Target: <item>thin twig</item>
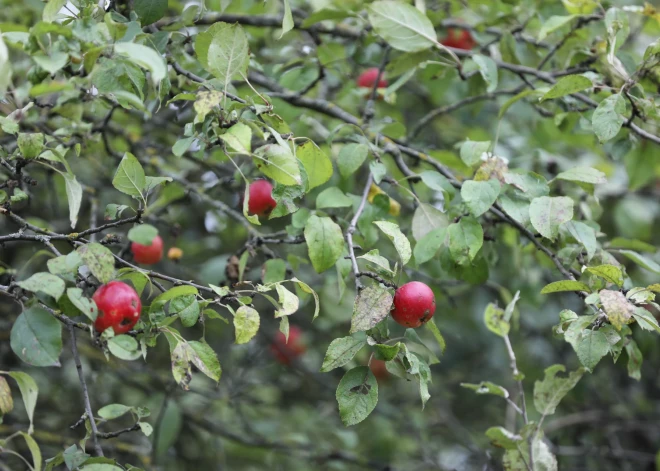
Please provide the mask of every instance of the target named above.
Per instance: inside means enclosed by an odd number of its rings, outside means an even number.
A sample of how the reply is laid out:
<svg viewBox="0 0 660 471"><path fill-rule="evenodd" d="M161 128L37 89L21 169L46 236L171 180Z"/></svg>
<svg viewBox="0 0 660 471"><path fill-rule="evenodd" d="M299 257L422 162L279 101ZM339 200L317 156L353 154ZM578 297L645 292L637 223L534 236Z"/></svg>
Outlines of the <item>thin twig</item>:
<svg viewBox="0 0 660 471"><path fill-rule="evenodd" d="M354 251L353 234L355 232L358 220L364 209L373 179L371 171L367 177L367 181L365 185L360 203L346 231L346 237L348 245L350 260L351 258L352 268L355 278L355 284L358 291L363 287L359 278L359 269Z"/></svg>

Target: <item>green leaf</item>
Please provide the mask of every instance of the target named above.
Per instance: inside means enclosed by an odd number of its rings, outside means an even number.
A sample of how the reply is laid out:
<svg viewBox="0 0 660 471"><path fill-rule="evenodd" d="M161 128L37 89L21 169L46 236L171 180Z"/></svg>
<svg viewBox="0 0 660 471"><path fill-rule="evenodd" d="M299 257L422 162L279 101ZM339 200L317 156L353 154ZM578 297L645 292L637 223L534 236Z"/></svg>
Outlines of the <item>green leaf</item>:
<svg viewBox="0 0 660 471"><path fill-rule="evenodd" d="M552 16L544 23L539 32L538 37L538 41L542 41L551 33L562 27L579 15L569 15L567 16Z"/></svg>
<svg viewBox="0 0 660 471"><path fill-rule="evenodd" d="M369 153L368 145L355 143L350 143L343 146L339 153L337 163L340 173L343 178L347 178L355 172L365 161Z"/></svg>
<svg viewBox="0 0 660 471"><path fill-rule="evenodd" d="M158 234L158 229L153 226L149 224L141 224L132 227L128 232L127 236L130 241L135 242L142 245L150 246Z"/></svg>
<svg viewBox="0 0 660 471"><path fill-rule="evenodd" d="M568 197L550 197L545 196L532 199L530 207L530 219L533 226L542 236L554 241L558 234L560 225L573 219L573 200Z"/></svg>
<svg viewBox="0 0 660 471"><path fill-rule="evenodd" d="M115 274L114 263L114 257L111 251L106 247L98 243L89 243L78 248L77 251L85 264L96 278L103 283L107 283L113 279Z"/></svg>
<svg viewBox="0 0 660 471"><path fill-rule="evenodd" d="M461 195L463 200L473 216L478 217L487 212L497 199L500 192L500 181L493 179L485 181L478 181L470 180L463 183L461 190Z"/></svg>
<svg viewBox="0 0 660 471"><path fill-rule="evenodd" d="M510 328L509 320L505 317L505 310L492 303L489 303L484 312L484 321L487 328L492 332L499 336L504 337L508 335Z"/></svg>
<svg viewBox="0 0 660 471"><path fill-rule="evenodd" d="M599 265L601 266L587 267L586 271L606 280L610 283L616 284L619 287L623 286L624 279L623 278L623 274L620 268L612 265Z"/></svg>
<svg viewBox="0 0 660 471"><path fill-rule="evenodd" d="M374 352L376 358L384 361L390 361L394 359L398 354L403 344L401 342L397 342L397 343L393 345L379 344L374 345Z"/></svg>
<svg viewBox="0 0 660 471"><path fill-rule="evenodd" d="M51 366L60 366L59 357L62 350L62 335L60 322L47 311L36 304L23 312L15 321L10 334L10 345L15 354L25 362L31 365L40 367Z"/></svg>
<svg viewBox="0 0 660 471"><path fill-rule="evenodd" d="M376 249L370 251L364 255L356 257L358 259L363 259L375 265L379 270L383 270L389 274L393 276L394 272L391 270L389 262L386 258L379 255L379 251Z"/></svg>
<svg viewBox="0 0 660 471"><path fill-rule="evenodd" d="M394 223L386 221L374 221L373 223L392 241L399 255L403 266L410 260L412 253L410 243L406 236L402 233L398 225Z"/></svg>
<svg viewBox="0 0 660 471"><path fill-rule="evenodd" d="M313 141L309 140L297 148L296 152L296 156L302 164L307 175L309 190L322 185L328 181L333 176L333 168L332 161Z"/></svg>
<svg viewBox="0 0 660 471"><path fill-rule="evenodd" d="M313 266L318 274L332 267L339 258L344 253L344 240L342 230L333 220L328 217L319 217L313 214L307 221L305 225L304 234L308 249L308 254Z"/></svg>
<svg viewBox="0 0 660 471"><path fill-rule="evenodd" d="M432 22L414 6L394 1L376 1L367 7L369 20L375 31L379 35L393 48L405 52L415 52L427 49L437 44L437 37Z"/></svg>
<svg viewBox="0 0 660 471"><path fill-rule="evenodd" d="M337 187L329 187L317 195L316 204L316 209L349 207L353 205L353 200L347 196Z"/></svg>
<svg viewBox="0 0 660 471"><path fill-rule="evenodd" d="M566 394L574 388L583 375L585 370L581 368L569 373L567 377L557 377L557 373L566 371L565 366L557 364L545 369L545 378L541 381L536 381L534 385L534 404L536 409L543 417L554 414L558 405Z"/></svg>
<svg viewBox="0 0 660 471"><path fill-rule="evenodd" d="M467 166L473 166L482 161L482 156L489 151L491 145L491 141L473 141L467 140L461 145L460 152L461 159Z"/></svg>
<svg viewBox="0 0 660 471"><path fill-rule="evenodd" d="M302 179L297 160L289 148L278 144L268 144L255 150L254 155L254 161L257 168L266 176L283 185L302 185Z"/></svg>
<svg viewBox="0 0 660 471"><path fill-rule="evenodd" d="M474 390L478 394L488 394L498 396L504 398L509 398L509 392L504 388L498 385L487 381L485 381L478 384L465 383L461 383L460 386L469 389Z"/></svg>
<svg viewBox="0 0 660 471"><path fill-rule="evenodd" d="M20 430L19 434L24 438L32 456L34 470L42 470L42 457L41 452L37 443L32 436Z"/></svg>
<svg viewBox="0 0 660 471"><path fill-rule="evenodd" d="M57 276L46 272L39 272L41 273L36 273L26 280L15 283L22 288L35 293L40 292L47 294L57 300L61 297L65 289L65 284L63 280Z"/></svg>
<svg viewBox="0 0 660 471"><path fill-rule="evenodd" d="M82 289L78 288L67 288L67 295L69 299L73 304L77 308L87 317L92 321L96 320L98 314L98 310L95 302L91 299L84 296Z"/></svg>
<svg viewBox="0 0 660 471"><path fill-rule="evenodd" d="M569 75L560 78L554 86L540 98L541 102L552 99L559 98L564 96L573 94L592 87L593 85L592 81L588 78L582 75Z"/></svg>
<svg viewBox="0 0 660 471"><path fill-rule="evenodd" d="M112 183L115 188L121 192L130 196L137 197L141 196L146 184L145 173L140 163L132 154L127 152L122 159L113 179Z"/></svg>
<svg viewBox="0 0 660 471"><path fill-rule="evenodd" d="M172 315L178 315L181 322L184 327L192 327L197 323L200 313L200 307L195 295L191 295L178 296L172 300L169 306L169 313Z"/></svg>
<svg viewBox="0 0 660 471"><path fill-rule="evenodd" d="M105 209L104 216L104 220L114 220L118 219L121 215L123 211L130 207L126 205L108 204Z"/></svg>
<svg viewBox="0 0 660 471"><path fill-rule="evenodd" d="M559 292L574 291L584 291L588 293L590 292L589 286L585 284L578 281L568 280L553 282L547 285L541 290L541 294L547 294Z"/></svg>
<svg viewBox="0 0 660 471"><path fill-rule="evenodd" d="M595 230L590 226L580 221L569 221L563 225L569 232L572 237L578 242L585 247L587 254L587 260L590 260L594 256L598 246Z"/></svg>
<svg viewBox="0 0 660 471"><path fill-rule="evenodd" d="M33 433L33 422L34 412L38 396L38 386L32 377L26 373L18 371L13 371L6 373L17 382L30 423L28 431L29 435Z"/></svg>
<svg viewBox="0 0 660 471"><path fill-rule="evenodd" d="M595 110L592 116L592 123L593 129L600 142L605 142L615 137L619 132L626 119L624 115L626 110L625 99L619 94L614 94L602 101Z"/></svg>
<svg viewBox="0 0 660 471"><path fill-rule="evenodd" d="M12 61L9 56L9 52L3 38L3 34L0 34L0 96L4 96L8 88L12 82ZM2 122L2 131L14 133L18 131L18 125L13 119L4 119Z"/></svg>
<svg viewBox="0 0 660 471"><path fill-rule="evenodd" d="M19 133L17 140L18 147L24 159L30 159L38 157L42 150L44 145L44 135L41 133Z"/></svg>
<svg viewBox="0 0 660 471"><path fill-rule="evenodd" d="M435 338L440 348L443 354L446 348L446 343L439 329L432 318L424 324L426 329L431 331Z"/></svg>
<svg viewBox="0 0 660 471"><path fill-rule="evenodd" d="M172 151L175 156L180 157L189 149L193 142L197 138L194 136L189 136L191 137L184 138L177 140L175 144L172 147ZM224 136L220 136L221 140Z"/></svg>
<svg viewBox="0 0 660 471"><path fill-rule="evenodd" d="M67 2L67 0L49 0L45 6L42 13L42 19L44 22L51 23L56 19L58 14Z"/></svg>
<svg viewBox="0 0 660 471"><path fill-rule="evenodd" d="M470 265L476 257L483 244L483 230L480 224L476 219L469 217L464 217L457 223L452 224L448 227L447 232L449 239L449 250L452 257L455 262L460 265Z"/></svg>
<svg viewBox="0 0 660 471"><path fill-rule="evenodd" d="M584 329L577 343L576 353L581 363L590 373L598 363L610 350L610 346L607 338L605 334L599 330L594 330Z"/></svg>
<svg viewBox="0 0 660 471"><path fill-rule="evenodd" d="M523 441L523 437L517 434L512 433L503 427L490 427L485 433L486 437L490 438L492 445L509 450L517 450Z"/></svg>
<svg viewBox="0 0 660 471"><path fill-rule="evenodd" d="M625 346L626 352L628 356L628 360L627 367L629 377L630 377L638 381L641 379L641 366L643 362L643 356L637 345L635 341L631 339Z"/></svg>
<svg viewBox="0 0 660 471"><path fill-rule="evenodd" d="M629 250L620 250L619 252L643 268L652 272L656 274L660 275L660 266L656 262L633 251Z"/></svg>
<svg viewBox="0 0 660 471"><path fill-rule="evenodd" d="M388 289L380 285L372 285L365 288L359 292L355 302L352 316L350 333L352 333L369 330L387 317L392 306L393 299Z"/></svg>
<svg viewBox="0 0 660 471"><path fill-rule="evenodd" d="M7 381L3 376L0 376L0 417L9 413L12 411L14 406L12 397L11 390Z"/></svg>
<svg viewBox="0 0 660 471"><path fill-rule="evenodd" d="M83 193L82 187L73 174L59 172L65 180L65 191L66 191L69 208L69 217L72 229L76 226L79 211L81 206Z"/></svg>
<svg viewBox="0 0 660 471"><path fill-rule="evenodd" d="M253 308L246 306L241 306L236 312L233 323L234 323L237 344L243 344L248 342L255 336L259 329L260 323L260 318L258 312Z"/></svg>
<svg viewBox="0 0 660 471"><path fill-rule="evenodd" d="M415 246L414 251L414 258L418 266L432 259L436 254L446 239L447 229L442 227L433 230L420 239Z"/></svg>
<svg viewBox="0 0 660 471"><path fill-rule="evenodd" d="M288 32L293 29L295 25L289 2L289 0L284 0L284 13L282 23L282 31L278 39L280 39Z"/></svg>
<svg viewBox="0 0 660 471"><path fill-rule="evenodd" d="M141 357L142 353L137 341L132 337L128 335L118 335L108 340L108 348L111 353L118 358L130 361L135 360Z"/></svg>
<svg viewBox="0 0 660 471"><path fill-rule="evenodd" d="M478 67L479 72L487 85L487 92L490 93L496 90L498 85L498 70L495 61L490 57L479 54L474 54L472 59Z"/></svg>
<svg viewBox="0 0 660 471"><path fill-rule="evenodd" d="M231 127L223 134L218 137L224 141L235 151L244 154L249 154L251 150L252 129L244 123L240 122Z"/></svg>
<svg viewBox="0 0 660 471"><path fill-rule="evenodd" d="M339 384L336 393L336 397L339 407L340 416L343 423L347 426L354 425L362 421L372 412L376 405L378 400L378 385L375 377L368 366L360 366L350 370L344 375Z"/></svg>
<svg viewBox="0 0 660 471"><path fill-rule="evenodd" d="M69 55L67 53L60 51L52 51L49 55L41 54L36 54L31 57L37 64L39 66L50 74L52 75L58 72L65 67L69 59Z"/></svg>
<svg viewBox="0 0 660 471"><path fill-rule="evenodd" d="M354 335L336 339L331 342L326 352L320 372L327 372L339 367L343 366L352 360L355 355L367 344L366 337L363 333L356 333Z"/></svg>
<svg viewBox="0 0 660 471"><path fill-rule="evenodd" d="M443 192L446 200L451 200L453 197L456 191L447 178L438 172L434 171L426 170L419 174L424 184L433 190Z"/></svg>
<svg viewBox="0 0 660 471"><path fill-rule="evenodd" d="M173 181L171 177L161 177L145 176L145 183L144 192L146 196L154 189L158 186L164 183Z"/></svg>
<svg viewBox="0 0 660 471"><path fill-rule="evenodd" d="M277 309L275 312L275 318L291 315L297 311L299 307L299 298L293 293L280 284L276 284L276 290L278 294L278 299L282 309Z"/></svg>
<svg viewBox="0 0 660 471"><path fill-rule="evenodd" d="M660 327L658 324L658 322L652 314L643 307L635 307L633 311L632 315L642 329L647 330L654 330L660 334Z"/></svg>
<svg viewBox="0 0 660 471"><path fill-rule="evenodd" d="M198 34L195 43L195 50L198 59L204 68L220 80L223 84L223 90L227 90L233 78L244 78L247 74L247 70L249 62L249 48L247 36L240 25L217 22L211 26L204 32Z"/></svg>
<svg viewBox="0 0 660 471"><path fill-rule="evenodd" d="M154 23L163 17L167 11L168 1L166 0L135 0L133 4L133 9L140 19L143 27Z"/></svg>
<svg viewBox="0 0 660 471"><path fill-rule="evenodd" d="M139 44L124 42L118 42L113 45L114 52L128 58L134 63L150 71L152 83L156 86L167 76L167 67L164 58L155 50L149 47Z"/></svg>
<svg viewBox="0 0 660 471"><path fill-rule="evenodd" d="M302 291L313 296L315 303L315 309L314 313L313 320L319 315L320 309L320 303L318 294L307 284L301 281L294 277L289 281L295 282Z"/></svg>
<svg viewBox="0 0 660 471"><path fill-rule="evenodd" d="M222 369L216 354L210 346L205 341L189 341L187 345L196 353L191 355L191 361L203 374L217 382L219 381L222 373Z"/></svg>
<svg viewBox="0 0 660 471"><path fill-rule="evenodd" d="M607 181L604 173L596 169L589 167L575 167L567 171L562 172L556 176L556 179L569 181L573 181L592 184L597 184L606 183Z"/></svg>
<svg viewBox="0 0 660 471"><path fill-rule="evenodd" d="M429 233L437 229L446 229L450 222L446 214L427 203L422 203L418 205L413 216L412 225L412 232L415 240L419 241L425 237Z"/></svg>
<svg viewBox="0 0 660 471"><path fill-rule="evenodd" d="M134 408L121 404L110 404L105 406L98 410L97 414L102 418L108 420L112 420L120 417L129 412Z"/></svg>

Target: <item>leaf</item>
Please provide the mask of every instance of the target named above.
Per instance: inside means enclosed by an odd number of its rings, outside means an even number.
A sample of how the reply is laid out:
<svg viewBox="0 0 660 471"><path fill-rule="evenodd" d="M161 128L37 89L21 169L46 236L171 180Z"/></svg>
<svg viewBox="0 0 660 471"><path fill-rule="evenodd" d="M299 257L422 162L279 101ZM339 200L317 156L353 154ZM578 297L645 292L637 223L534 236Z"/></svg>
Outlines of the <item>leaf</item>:
<svg viewBox="0 0 660 471"><path fill-rule="evenodd" d="M562 172L555 177L556 179L569 181L573 181L592 184L597 184L606 183L607 181L604 173L596 169L589 167L575 167L567 171Z"/></svg>
<svg viewBox="0 0 660 471"><path fill-rule="evenodd" d="M573 219L573 200L568 197L550 197L545 196L532 199L530 207L530 219L533 226L542 236L554 241L558 234L560 225Z"/></svg>
<svg viewBox="0 0 660 471"><path fill-rule="evenodd" d="M347 178L355 172L365 161L369 153L368 145L355 143L350 143L343 146L339 153L337 163L340 173L343 178Z"/></svg>
<svg viewBox="0 0 660 471"><path fill-rule="evenodd" d="M252 130L249 126L241 122L239 122L231 127L223 134L218 137L224 141L235 151L244 154L249 154L251 151Z"/></svg>
<svg viewBox="0 0 660 471"><path fill-rule="evenodd" d="M200 306L195 296L191 294L177 297L172 300L169 306L169 311L170 315L178 315L181 322L184 327L192 327L197 323L200 313Z"/></svg>
<svg viewBox="0 0 660 471"><path fill-rule="evenodd" d="M392 241L399 255L403 266L410 260L412 253L410 243L406 236L402 233L398 225L387 221L374 221L373 223Z"/></svg>
<svg viewBox="0 0 660 471"><path fill-rule="evenodd" d="M595 110L592 116L592 123L593 129L600 142L605 142L615 137L619 132L626 119L624 115L626 108L625 101L621 94L614 94L602 101Z"/></svg>
<svg viewBox="0 0 660 471"><path fill-rule="evenodd" d="M620 250L619 253L625 256L643 268L652 272L656 274L660 275L660 266L656 262L633 251L629 250Z"/></svg>
<svg viewBox="0 0 660 471"><path fill-rule="evenodd" d="M38 386L31 376L26 373L18 371L11 371L6 374L17 382L23 401L30 423L28 431L29 435L33 433L33 422L34 412L38 396Z"/></svg>
<svg viewBox="0 0 660 471"><path fill-rule="evenodd" d="M149 224L141 224L132 227L128 232L127 236L130 241L135 242L142 245L151 246L158 233L158 229L153 226Z"/></svg>
<svg viewBox="0 0 660 471"><path fill-rule="evenodd" d="M362 421L372 412L376 405L378 400L378 384L375 377L368 366L360 366L350 370L344 375L339 384L336 393L336 397L339 407L340 416L343 423L347 426L354 425Z"/></svg>
<svg viewBox="0 0 660 471"><path fill-rule="evenodd" d="M307 175L309 190L325 184L333 176L333 168L332 161L313 141L309 140L297 148L296 152L296 156L303 166Z"/></svg>
<svg viewBox="0 0 660 471"><path fill-rule="evenodd" d="M585 370L580 368L568 374L568 377L557 377L557 373L567 371L564 365L557 364L545 369L545 378L541 381L536 381L534 385L534 404L536 409L543 417L554 414L558 405L566 394L574 388L583 375Z"/></svg>
<svg viewBox="0 0 660 471"><path fill-rule="evenodd" d="M509 392L504 388L498 385L491 382L486 381L478 384L465 383L461 383L460 386L469 389L474 390L478 394L488 394L498 396L504 398L509 398Z"/></svg>
<svg viewBox="0 0 660 471"><path fill-rule="evenodd" d="M222 369L216 354L214 350L204 341L189 341L188 344L195 354L191 355L191 361L203 374L217 382L220 380Z"/></svg>
<svg viewBox="0 0 660 471"><path fill-rule="evenodd" d="M0 96L4 96L9 86L12 82L12 67L8 49L4 41L2 33L0 36ZM18 131L18 124L13 120L7 119L2 121L2 131L14 133Z"/></svg>
<svg viewBox="0 0 660 471"><path fill-rule="evenodd" d="M578 242L585 247L587 254L587 259L590 260L594 255L598 247L595 230L590 226L580 221L568 221L564 226L569 232L572 237Z"/></svg>
<svg viewBox="0 0 660 471"><path fill-rule="evenodd" d="M364 255L356 257L358 259L362 259L366 260L376 266L379 270L383 270L389 274L394 275L394 272L391 270L389 262L385 257L379 255L379 251L376 249L370 251Z"/></svg>
<svg viewBox="0 0 660 471"><path fill-rule="evenodd" d="M42 456L41 452L37 443L32 436L20 430L19 434L24 438L32 456L34 470L42 470Z"/></svg>
<svg viewBox="0 0 660 471"><path fill-rule="evenodd" d="M92 322L96 320L98 314L98 310L95 302L91 299L84 296L82 289L78 288L67 288L67 296L74 306L80 310L85 316L89 318Z"/></svg>
<svg viewBox="0 0 660 471"><path fill-rule="evenodd" d="M104 214L104 220L115 220L119 218L124 210L128 209L129 207L125 205L109 204L106 207Z"/></svg>
<svg viewBox="0 0 660 471"><path fill-rule="evenodd" d="M544 23L539 32L538 37L538 41L542 41L551 33L562 27L572 20L578 16L576 15L570 15L566 16L552 16Z"/></svg>
<svg viewBox="0 0 660 471"><path fill-rule="evenodd" d="M41 133L19 133L17 140L17 144L24 159L32 159L38 157L42 150L44 145L44 135Z"/></svg>
<svg viewBox="0 0 660 471"><path fill-rule="evenodd" d="M240 25L217 22L211 26L204 32L198 34L195 43L195 50L198 59L204 68L220 80L223 84L223 90L227 90L233 78L246 76L249 62L249 48L247 36Z"/></svg>
<svg viewBox="0 0 660 471"><path fill-rule="evenodd" d="M158 186L164 183L173 181L171 177L161 177L145 176L145 186L144 191L145 195L147 195Z"/></svg>
<svg viewBox="0 0 660 471"><path fill-rule="evenodd" d="M26 280L15 283L22 288L35 293L40 292L47 294L57 300L61 297L65 289L65 284L63 280L57 276L46 272L39 272L41 273L36 273Z"/></svg>
<svg viewBox="0 0 660 471"><path fill-rule="evenodd" d="M435 338L439 346L443 354L446 348L446 343L439 329L432 318L424 324L426 329L431 331Z"/></svg>
<svg viewBox="0 0 660 471"><path fill-rule="evenodd" d="M42 367L49 366L60 366L59 357L62 351L62 342L61 323L47 311L36 304L23 312L16 320L12 328L10 336L10 344L12 349L17 356L30 365Z"/></svg>
<svg viewBox="0 0 660 471"><path fill-rule="evenodd" d="M541 294L547 294L559 292L574 291L584 291L588 293L590 292L589 286L583 283L578 281L568 280L564 280L551 283L547 285L541 290Z"/></svg>
<svg viewBox="0 0 660 471"><path fill-rule="evenodd" d="M144 422L139 422L138 424L143 434L148 437L153 433L153 428L150 423ZM136 468L127 468L133 471L138 469Z"/></svg>
<svg viewBox="0 0 660 471"><path fill-rule="evenodd" d="M72 229L76 226L79 213L82 201L83 191L82 187L74 175L60 172L64 179L67 198L69 206L69 217Z"/></svg>
<svg viewBox="0 0 660 471"><path fill-rule="evenodd" d="M365 335L361 333L353 334L355 335L335 339L331 342L326 352L320 372L327 372L342 366L351 361L356 354L367 344Z"/></svg>
<svg viewBox="0 0 660 471"><path fill-rule="evenodd" d="M660 334L660 327L658 324L658 322L652 314L643 307L635 307L633 311L632 315L635 319L640 327L645 330L654 330Z"/></svg>
<svg viewBox="0 0 660 471"><path fill-rule="evenodd" d="M472 59L478 67L479 72L487 85L487 92L490 93L496 90L498 85L498 70L495 61L490 57L479 54L474 54Z"/></svg>
<svg viewBox="0 0 660 471"><path fill-rule="evenodd" d="M49 0L45 6L42 13L42 19L44 22L51 23L56 19L58 14L67 2L67 0Z"/></svg>
<svg viewBox="0 0 660 471"><path fill-rule="evenodd" d="M495 446L509 450L516 450L523 441L523 437L517 434L512 433L503 427L490 427L485 433L486 436L491 439L491 443Z"/></svg>
<svg viewBox="0 0 660 471"><path fill-rule="evenodd" d="M110 404L105 406L98 410L97 414L102 418L108 420L112 420L120 417L129 412L134 408L121 404Z"/></svg>
<svg viewBox="0 0 660 471"><path fill-rule="evenodd" d="M560 78L554 86L540 98L541 102L552 99L559 98L564 96L573 94L592 87L593 85L592 81L588 78L582 75L569 75Z"/></svg>
<svg viewBox="0 0 660 471"><path fill-rule="evenodd" d="M294 277L289 281L295 282L302 291L312 295L314 299L315 303L315 309L314 313L313 320L319 315L320 309L320 303L318 294L307 284L301 281Z"/></svg>
<svg viewBox="0 0 660 471"><path fill-rule="evenodd" d="M180 139L176 141L172 148L172 152L175 156L180 157L188 150L196 138L194 135L189 137ZM221 135L220 138L222 139L224 135Z"/></svg>
<svg viewBox="0 0 660 471"><path fill-rule="evenodd" d="M457 223L452 224L448 227L447 232L449 239L449 250L453 260L460 265L470 265L476 257L483 244L483 230L480 224L476 219L469 217L464 217Z"/></svg>
<svg viewBox="0 0 660 471"><path fill-rule="evenodd" d="M398 354L403 344L401 342L397 342L397 343L393 345L379 344L374 345L375 358L385 361L390 361L394 359Z"/></svg>
<svg viewBox="0 0 660 471"><path fill-rule="evenodd" d="M289 148L278 144L268 144L255 150L254 155L254 161L256 166L263 174L281 184L290 186L302 184L302 179L298 162Z"/></svg>
<svg viewBox="0 0 660 471"><path fill-rule="evenodd" d="M164 17L167 10L168 2L167 0L134 0L133 9L140 19L143 27L154 23L163 17Z"/></svg>
<svg viewBox="0 0 660 471"><path fill-rule="evenodd" d="M299 298L293 293L280 284L276 284L276 289L278 296L279 303L281 304L282 308L275 311L275 318L291 315L297 311L299 307Z"/></svg>
<svg viewBox="0 0 660 471"><path fill-rule="evenodd" d="M7 381L3 376L0 376L0 417L9 413L12 411L14 406L12 397L11 390Z"/></svg>
<svg viewBox="0 0 660 471"><path fill-rule="evenodd" d="M484 321L487 328L492 332L499 336L504 337L508 335L510 329L510 325L505 315L505 310L492 303L489 303L484 312Z"/></svg>
<svg viewBox="0 0 660 471"><path fill-rule="evenodd" d="M623 274L620 268L612 265L602 265L598 266L592 267L587 267L586 271L606 280L610 283L615 284L620 287L623 286L624 279L623 278Z"/></svg>
<svg viewBox="0 0 660 471"><path fill-rule="evenodd" d="M418 205L413 216L412 225L412 233L415 240L419 241L425 237L429 233L437 229L446 229L449 224L449 219L443 212L426 203L422 203Z"/></svg>
<svg viewBox="0 0 660 471"><path fill-rule="evenodd" d="M461 159L467 166L473 166L482 161L482 156L488 152L491 146L491 141L473 141L467 140L461 145L460 152Z"/></svg>
<svg viewBox="0 0 660 471"><path fill-rule="evenodd" d="M316 209L331 208L351 207L353 204L353 200L347 196L337 187L329 187L317 195L316 204Z"/></svg>
<svg viewBox="0 0 660 471"><path fill-rule="evenodd" d="M293 29L295 25L294 22L289 1L289 0L284 0L284 13L282 23L282 31L278 39L280 39L288 32Z"/></svg>
<svg viewBox="0 0 660 471"><path fill-rule="evenodd" d="M107 283L113 279L115 271L114 266L114 257L111 251L106 247L98 243L89 243L78 248L77 251L85 264L96 278L103 283Z"/></svg>
<svg viewBox="0 0 660 471"><path fill-rule="evenodd" d="M447 178L438 172L436 171L426 170L419 174L424 184L430 188L430 189L444 193L445 199L449 200L452 199L456 191Z"/></svg>
<svg viewBox="0 0 660 471"><path fill-rule="evenodd" d="M115 188L121 192L130 196L137 197L141 196L146 183L144 170L139 162L132 154L127 152L122 159L113 179L112 183Z"/></svg>
<svg viewBox="0 0 660 471"><path fill-rule="evenodd" d="M485 181L478 181L470 180L464 182L461 188L461 195L463 200L473 216L478 217L487 212L497 199L500 192L500 181L493 179Z"/></svg>
<svg viewBox="0 0 660 471"><path fill-rule="evenodd" d="M116 42L113 47L115 52L119 54L127 57L134 63L150 71L151 75L151 80L154 86L158 86L163 79L167 76L167 67L164 58L155 50L149 47L139 44L124 42Z"/></svg>
<svg viewBox="0 0 660 471"><path fill-rule="evenodd" d="M135 360L142 356L142 353L137 341L132 337L128 335L118 335L108 340L108 348L111 353L118 358L130 361Z"/></svg>
<svg viewBox="0 0 660 471"><path fill-rule="evenodd" d="M590 373L598 363L610 350L610 346L607 338L605 334L599 330L593 330L585 329L577 343L576 353L581 363Z"/></svg>
<svg viewBox="0 0 660 471"><path fill-rule="evenodd" d="M369 20L375 31L379 35L395 49L407 52L415 52L427 49L437 44L437 37L432 23L425 15L411 5L393 1L376 1L367 7Z"/></svg>
<svg viewBox="0 0 660 471"><path fill-rule="evenodd" d="M445 241L447 232L447 228L437 228L428 233L417 242L414 249L414 258L418 266L432 259L436 254Z"/></svg>
<svg viewBox="0 0 660 471"><path fill-rule="evenodd" d="M236 344L243 344L248 342L255 336L259 329L260 323L260 318L258 312L253 308L246 306L241 306L236 311L233 323L234 323L236 339Z"/></svg>
<svg viewBox="0 0 660 471"><path fill-rule="evenodd" d="M380 285L373 285L365 288L359 292L355 302L352 316L350 333L369 330L386 318L389 313L392 306L393 299L388 289Z"/></svg>
<svg viewBox="0 0 660 471"><path fill-rule="evenodd" d="M628 356L628 360L627 367L629 377L630 377L639 381L641 378L641 366L643 362L643 356L637 345L635 341L631 339L625 346L626 352Z"/></svg>
<svg viewBox="0 0 660 471"><path fill-rule="evenodd" d="M335 262L340 258L344 251L344 238L340 227L328 217L319 217L313 214L307 221L305 225L304 234L308 249L308 255L316 272L320 273L334 266Z"/></svg>

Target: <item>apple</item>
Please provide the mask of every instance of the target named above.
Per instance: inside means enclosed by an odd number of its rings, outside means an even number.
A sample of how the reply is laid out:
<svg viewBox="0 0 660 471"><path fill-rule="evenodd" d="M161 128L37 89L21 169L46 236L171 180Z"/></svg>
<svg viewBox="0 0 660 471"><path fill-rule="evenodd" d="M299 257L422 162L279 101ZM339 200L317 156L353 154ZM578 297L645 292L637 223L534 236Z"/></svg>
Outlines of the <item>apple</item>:
<svg viewBox="0 0 660 471"><path fill-rule="evenodd" d="M434 292L425 284L417 281L412 281L398 288L395 293L393 303L393 307L391 313L394 320L402 326L415 328L421 326L433 317L436 308Z"/></svg>
<svg viewBox="0 0 660 471"><path fill-rule="evenodd" d="M102 332L111 327L117 335L126 333L132 329L138 321L141 313L141 303L140 298L136 291L129 285L119 281L112 281L99 287L92 297L98 309L98 314L94 324L95 328L98 332Z"/></svg>

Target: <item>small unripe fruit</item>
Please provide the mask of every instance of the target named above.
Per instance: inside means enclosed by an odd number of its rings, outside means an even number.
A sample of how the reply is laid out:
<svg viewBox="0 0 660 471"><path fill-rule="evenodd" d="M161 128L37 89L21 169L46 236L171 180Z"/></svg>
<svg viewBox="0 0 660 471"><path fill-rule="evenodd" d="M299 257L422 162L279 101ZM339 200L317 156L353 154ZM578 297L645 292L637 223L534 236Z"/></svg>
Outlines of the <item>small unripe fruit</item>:
<svg viewBox="0 0 660 471"><path fill-rule="evenodd" d="M413 281L405 284L396 290L393 302L393 307L391 313L394 320L401 325L414 328L419 327L433 317L436 308L434 292L425 284L417 281Z"/></svg>
<svg viewBox="0 0 660 471"><path fill-rule="evenodd" d="M375 84L379 74L379 68L371 68L366 70L358 77L357 84L360 87L373 88L374 84ZM384 77L384 74L382 74L380 79L378 82L378 88L385 88L389 85L387 81Z"/></svg>
<svg viewBox="0 0 660 471"><path fill-rule="evenodd" d="M248 207L249 213L260 216L268 216L275 209L277 202L273 199L272 194L273 187L271 183L266 180L256 180L249 185L249 194Z"/></svg>
<svg viewBox="0 0 660 471"><path fill-rule="evenodd" d="M163 252L163 240L158 234L152 241L151 245L144 245L134 242L131 245L131 249L135 262L146 265L155 264L161 260Z"/></svg>
<svg viewBox="0 0 660 471"><path fill-rule="evenodd" d="M117 335L126 333L132 329L139 320L141 309L141 302L138 294L131 286L119 281L111 281L97 289L92 298L96 304L98 309L98 314L94 324L97 331L102 332L111 327Z"/></svg>
<svg viewBox="0 0 660 471"><path fill-rule="evenodd" d="M183 250L177 247L171 247L168 251L167 255L170 260L177 261L181 259L183 255Z"/></svg>
<svg viewBox="0 0 660 471"><path fill-rule="evenodd" d="M282 332L278 332L273 342L270 347L272 353L278 362L284 365L289 365L293 360L301 355L306 351L306 347L301 339L302 335L301 329L296 326L290 326L289 333L288 344L285 336Z"/></svg>
<svg viewBox="0 0 660 471"><path fill-rule="evenodd" d="M442 40L440 43L448 47L465 50L470 50L475 47L476 43L471 34L468 30L459 30L451 28L447 30L447 37Z"/></svg>

